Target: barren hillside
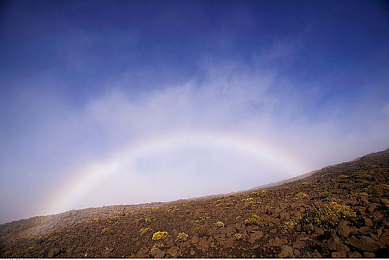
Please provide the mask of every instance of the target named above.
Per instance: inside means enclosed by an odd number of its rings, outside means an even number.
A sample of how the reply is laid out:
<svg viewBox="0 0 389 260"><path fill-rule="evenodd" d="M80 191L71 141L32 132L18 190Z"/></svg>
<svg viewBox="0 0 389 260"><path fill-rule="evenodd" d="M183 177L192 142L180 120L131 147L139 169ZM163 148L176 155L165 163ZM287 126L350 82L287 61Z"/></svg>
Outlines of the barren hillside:
<svg viewBox="0 0 389 260"><path fill-rule="evenodd" d="M11 222L0 226L0 256L5 257L174 257L383 257L389 257L389 218L388 214L389 200L389 149L382 152L371 154L350 162L324 168L307 177L281 185L230 195L163 203L95 208L66 212L61 214Z"/></svg>

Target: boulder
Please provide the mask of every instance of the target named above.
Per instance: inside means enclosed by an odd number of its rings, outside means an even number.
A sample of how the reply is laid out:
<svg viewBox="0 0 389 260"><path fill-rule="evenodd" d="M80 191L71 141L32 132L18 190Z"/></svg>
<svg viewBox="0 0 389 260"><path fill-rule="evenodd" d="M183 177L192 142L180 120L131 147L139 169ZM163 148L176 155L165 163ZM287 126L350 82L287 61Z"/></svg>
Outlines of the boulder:
<svg viewBox="0 0 389 260"><path fill-rule="evenodd" d="M59 248L52 248L49 252L47 256L48 258L52 258L59 255L61 253L61 249Z"/></svg>
<svg viewBox="0 0 389 260"><path fill-rule="evenodd" d="M336 236L335 238L328 240L328 244L327 242L328 248L332 251L343 252L347 252L351 250L341 241L339 237Z"/></svg>
<svg viewBox="0 0 389 260"><path fill-rule="evenodd" d="M179 248L176 246L174 246L170 248L165 252L171 257L176 257L180 255Z"/></svg>
<svg viewBox="0 0 389 260"><path fill-rule="evenodd" d="M348 255L349 258L362 258L362 255L358 252L349 252Z"/></svg>
<svg viewBox="0 0 389 260"><path fill-rule="evenodd" d="M354 235L348 242L348 244L354 247L363 251L367 251L372 252L377 251L380 247L378 242L369 237L365 236L361 236L360 239L357 239Z"/></svg>
<svg viewBox="0 0 389 260"><path fill-rule="evenodd" d="M255 231L257 232L253 232L250 236L249 241L250 243L254 243L257 240L261 239L263 237L263 233L260 231Z"/></svg>
<svg viewBox="0 0 389 260"><path fill-rule="evenodd" d="M289 246L285 245L282 245L281 247L281 251L279 255L277 256L282 258L287 257L294 257L293 250L293 248Z"/></svg>
<svg viewBox="0 0 389 260"><path fill-rule="evenodd" d="M334 258L346 258L347 254L346 252L332 252L331 257Z"/></svg>

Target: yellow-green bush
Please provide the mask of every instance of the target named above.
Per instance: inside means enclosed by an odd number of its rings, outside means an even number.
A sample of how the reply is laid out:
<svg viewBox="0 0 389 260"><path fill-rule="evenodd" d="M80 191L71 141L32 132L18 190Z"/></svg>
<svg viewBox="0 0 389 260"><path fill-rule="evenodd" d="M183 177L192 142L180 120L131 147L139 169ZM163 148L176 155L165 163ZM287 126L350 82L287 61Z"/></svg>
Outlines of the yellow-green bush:
<svg viewBox="0 0 389 260"><path fill-rule="evenodd" d="M242 203L243 201L244 203L245 208L250 208L255 205L255 203L253 199L254 198L249 197L251 198L242 199Z"/></svg>
<svg viewBox="0 0 389 260"><path fill-rule="evenodd" d="M322 204L310 211L305 219L306 222L312 223L319 226L325 226L334 227L343 219L351 219L356 217L356 213L348 206L339 204L335 202L331 202Z"/></svg>
<svg viewBox="0 0 389 260"><path fill-rule="evenodd" d="M242 234L240 234L238 233L234 235L235 240L241 240L242 238Z"/></svg>
<svg viewBox="0 0 389 260"><path fill-rule="evenodd" d="M354 176L355 178L368 180L372 178L371 177L366 171L361 171L354 174Z"/></svg>
<svg viewBox="0 0 389 260"><path fill-rule="evenodd" d="M107 234L114 234L114 231L109 227L105 227L107 228L103 228L101 232L102 234L106 233Z"/></svg>
<svg viewBox="0 0 389 260"><path fill-rule="evenodd" d="M295 228L293 227L297 225L297 221L293 220L287 220L289 221L285 221L283 226L285 230L286 229L287 229L289 230Z"/></svg>
<svg viewBox="0 0 389 260"><path fill-rule="evenodd" d="M146 234L147 233L151 232L153 230L151 228L147 227L145 228L141 228L139 232L140 232L140 236L142 236Z"/></svg>
<svg viewBox="0 0 389 260"><path fill-rule="evenodd" d="M176 241L180 241L181 242L186 241L188 237L188 234L187 234L183 232L181 233L179 233L176 239Z"/></svg>
<svg viewBox="0 0 389 260"><path fill-rule="evenodd" d="M308 196L306 193L300 192L297 194L296 193L295 199L297 200L307 198Z"/></svg>
<svg viewBox="0 0 389 260"><path fill-rule="evenodd" d="M261 218L257 215L255 214L254 213L251 217L245 220L245 224L248 225L252 225L257 224L260 219Z"/></svg>
<svg viewBox="0 0 389 260"><path fill-rule="evenodd" d="M152 237L152 240L160 240L166 238L168 236L168 232L163 232L157 231L159 232L155 232Z"/></svg>
<svg viewBox="0 0 389 260"><path fill-rule="evenodd" d="M224 227L224 223L220 221L219 221L215 223L215 227L217 228L221 228Z"/></svg>

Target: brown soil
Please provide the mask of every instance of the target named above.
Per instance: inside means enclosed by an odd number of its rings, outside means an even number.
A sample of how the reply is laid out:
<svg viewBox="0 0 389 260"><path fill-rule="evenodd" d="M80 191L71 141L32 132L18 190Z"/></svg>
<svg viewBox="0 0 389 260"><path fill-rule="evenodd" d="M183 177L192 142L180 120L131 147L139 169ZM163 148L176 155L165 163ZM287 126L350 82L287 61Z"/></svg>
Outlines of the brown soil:
<svg viewBox="0 0 389 260"><path fill-rule="evenodd" d="M161 203L95 208L66 212L61 214L11 222L0 226L0 257L7 257L167 257L334 257L389 257L389 220L388 216L389 198L389 150L382 152L368 155L350 162L328 167L316 172L309 177L277 186L229 195Z"/></svg>

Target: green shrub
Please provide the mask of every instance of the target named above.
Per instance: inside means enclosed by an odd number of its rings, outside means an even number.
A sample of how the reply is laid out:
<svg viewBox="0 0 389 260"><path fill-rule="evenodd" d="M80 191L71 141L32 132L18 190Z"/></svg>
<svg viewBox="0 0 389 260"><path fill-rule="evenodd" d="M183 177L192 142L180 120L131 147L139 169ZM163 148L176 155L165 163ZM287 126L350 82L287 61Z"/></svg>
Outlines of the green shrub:
<svg viewBox="0 0 389 260"><path fill-rule="evenodd" d="M248 225L252 225L257 224L260 219L261 218L257 215L255 214L254 213L251 217L245 220L245 224Z"/></svg>
<svg viewBox="0 0 389 260"><path fill-rule="evenodd" d="M330 202L328 203L322 204L310 211L305 219L306 222L312 223L319 226L334 227L343 219L351 219L356 217L356 213L348 206L339 204L335 202Z"/></svg>
<svg viewBox="0 0 389 260"><path fill-rule="evenodd" d="M168 236L168 232L163 232L157 231L159 232L155 232L152 237L152 240L160 240L166 238Z"/></svg>

